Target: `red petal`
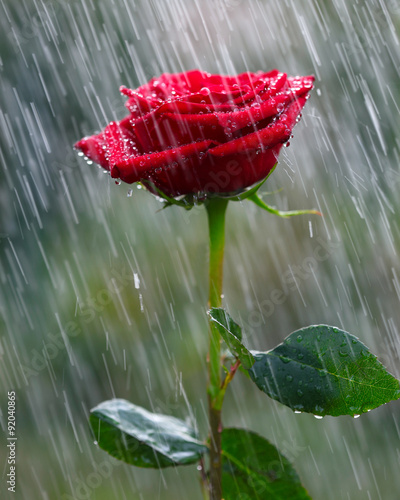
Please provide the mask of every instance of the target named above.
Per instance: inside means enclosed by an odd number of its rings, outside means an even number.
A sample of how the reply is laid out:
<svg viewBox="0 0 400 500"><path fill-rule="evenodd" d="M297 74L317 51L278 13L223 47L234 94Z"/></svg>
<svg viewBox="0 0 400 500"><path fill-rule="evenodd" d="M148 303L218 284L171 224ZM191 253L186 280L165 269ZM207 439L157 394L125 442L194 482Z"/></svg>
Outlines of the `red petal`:
<svg viewBox="0 0 400 500"><path fill-rule="evenodd" d="M134 117L139 117L160 106L163 101L153 98L150 96L145 97L136 91L130 89L122 85L119 90L124 95L128 96L129 98L125 105Z"/></svg>
<svg viewBox="0 0 400 500"><path fill-rule="evenodd" d="M75 148L81 151L91 160L100 165L104 168L108 169L108 161L107 156L106 143L104 133L83 138L74 145Z"/></svg>
<svg viewBox="0 0 400 500"><path fill-rule="evenodd" d="M149 154L138 156L126 157L115 163L119 173L118 177L125 182L132 183L148 178L159 169L161 170L170 168L172 163L177 162L184 162L192 158L196 158L208 149L216 142L207 140L182 146L175 148Z"/></svg>
<svg viewBox="0 0 400 500"><path fill-rule="evenodd" d="M302 97L293 102L278 119L277 121L265 128L236 139L224 144L219 145L214 148L210 149L209 154L216 156L223 156L237 152L243 152L247 150L262 148L260 149L270 148L289 139L292 129L296 122L297 117L305 103L306 99Z"/></svg>

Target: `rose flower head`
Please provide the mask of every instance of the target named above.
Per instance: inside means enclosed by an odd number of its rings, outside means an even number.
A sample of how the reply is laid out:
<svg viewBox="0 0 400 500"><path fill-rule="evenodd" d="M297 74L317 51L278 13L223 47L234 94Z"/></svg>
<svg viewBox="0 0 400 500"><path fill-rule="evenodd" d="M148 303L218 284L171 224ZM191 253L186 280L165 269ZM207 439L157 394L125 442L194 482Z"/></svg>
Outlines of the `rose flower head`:
<svg viewBox="0 0 400 500"><path fill-rule="evenodd" d="M135 90L121 87L121 92L129 98L125 104L130 114L118 122L112 122L99 134L83 138L75 146L87 157L109 171L112 177L128 183L141 182L153 192L159 191L170 197L205 194L222 195L240 192L266 178L276 164L279 152L283 144L288 141L313 86L314 77L290 77L276 70L269 72L245 73L234 76L215 75L196 70L175 74L163 74Z"/></svg>

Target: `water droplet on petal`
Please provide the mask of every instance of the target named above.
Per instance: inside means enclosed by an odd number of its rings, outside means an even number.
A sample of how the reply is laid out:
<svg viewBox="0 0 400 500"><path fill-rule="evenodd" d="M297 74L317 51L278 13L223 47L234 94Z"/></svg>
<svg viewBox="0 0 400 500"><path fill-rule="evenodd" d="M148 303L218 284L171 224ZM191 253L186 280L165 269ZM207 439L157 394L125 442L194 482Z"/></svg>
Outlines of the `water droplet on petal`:
<svg viewBox="0 0 400 500"><path fill-rule="evenodd" d="M204 87L200 89L199 93L206 96L209 95L210 95L211 92L209 88L205 87Z"/></svg>

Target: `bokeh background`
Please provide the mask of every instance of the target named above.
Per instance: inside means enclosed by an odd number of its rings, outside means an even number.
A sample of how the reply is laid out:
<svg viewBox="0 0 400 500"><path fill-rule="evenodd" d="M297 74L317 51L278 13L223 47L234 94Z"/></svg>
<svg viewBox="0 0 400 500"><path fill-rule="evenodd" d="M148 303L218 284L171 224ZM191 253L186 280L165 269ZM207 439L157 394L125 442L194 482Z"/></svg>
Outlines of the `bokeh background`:
<svg viewBox="0 0 400 500"><path fill-rule="evenodd" d="M146 192L113 181L99 169L78 157L71 147L77 139L101 129L109 120L124 117L124 98L117 92L121 83L134 88L161 73L197 68L222 73L277 69L293 74L315 74L316 86L289 147L282 151L279 167L262 190L274 192L266 200L281 209L320 208L325 217L303 216L284 221L258 209L249 202L233 204L228 209L224 300L232 315L244 325L248 345L257 349L270 349L291 332L307 324L332 323L358 336L395 375L399 377L400 275L399 127L400 123L400 7L398 1L248 0L62 0L2 0L0 12L0 142L0 423L4 432L8 390L17 392L17 499L152 499L201 500L195 466L157 471L137 469L117 463L95 447L88 423L89 409L107 398L122 397L153 410L196 421L202 437L206 435L206 371L207 229L204 208L186 212L175 207L160 211L162 204ZM316 419L310 414L298 415L269 399L240 374L230 388L223 416L225 425L251 428L273 442L292 460L312 498L319 500L396 500L400 489L400 402L394 402L355 419L348 417ZM5 435L2 431L0 452L1 498L9 498L5 485ZM291 270L297 275L297 289L285 290L284 275ZM283 305L270 305L271 293L275 289L287 291ZM327 259L315 259L321 245L327 248Z"/></svg>

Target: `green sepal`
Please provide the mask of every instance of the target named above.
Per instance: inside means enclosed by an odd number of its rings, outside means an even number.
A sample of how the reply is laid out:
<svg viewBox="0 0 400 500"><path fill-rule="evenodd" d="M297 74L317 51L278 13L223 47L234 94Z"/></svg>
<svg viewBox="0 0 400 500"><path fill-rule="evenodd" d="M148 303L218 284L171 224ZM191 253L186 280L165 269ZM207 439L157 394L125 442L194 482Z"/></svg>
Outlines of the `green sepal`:
<svg viewBox="0 0 400 500"><path fill-rule="evenodd" d="M260 182L251 188L238 195L234 195L227 198L231 201L242 201L250 197L258 192L258 191L274 171L277 165L277 163L275 163L275 164L271 170L265 178Z"/></svg>
<svg viewBox="0 0 400 500"><path fill-rule="evenodd" d="M191 210L194 206L198 205L196 204L194 195L188 195L183 197L179 199L174 198L167 195L162 191L153 183L149 181L145 181L141 184L147 189L147 184L155 191L156 191L158 196L164 200L165 202L162 208L163 209L167 208L174 205L184 208L187 210Z"/></svg>
<svg viewBox="0 0 400 500"><path fill-rule="evenodd" d="M272 207L267 204L259 197L257 193L252 193L247 199L251 201L261 208L273 214L281 217L286 218L298 215L313 214L322 216L321 212L313 209L311 210L301 210L285 211L281 211Z"/></svg>
<svg viewBox="0 0 400 500"><path fill-rule="evenodd" d="M178 199L170 197L163 192L152 182L147 180L140 183L145 187L150 186L152 190L157 192L157 195L165 201L163 208L164 209L174 205L190 210L194 207L202 204L213 198L221 198L230 201L242 201L249 198L256 193L274 171L277 165L277 162L268 174L263 180L253 187L238 194L230 193L200 193L197 195L193 194L189 194Z"/></svg>

